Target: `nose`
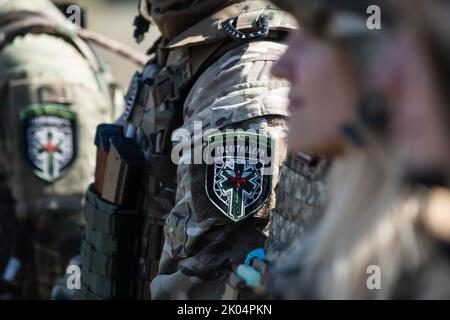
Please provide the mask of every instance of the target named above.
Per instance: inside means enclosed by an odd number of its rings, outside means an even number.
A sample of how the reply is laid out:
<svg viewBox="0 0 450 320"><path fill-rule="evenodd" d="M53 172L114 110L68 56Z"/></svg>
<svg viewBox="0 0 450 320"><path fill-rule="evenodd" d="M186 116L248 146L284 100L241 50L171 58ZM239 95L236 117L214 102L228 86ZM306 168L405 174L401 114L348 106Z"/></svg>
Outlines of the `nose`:
<svg viewBox="0 0 450 320"><path fill-rule="evenodd" d="M295 51L292 40L285 52L280 58L273 66L271 70L272 75L277 78L285 79L292 82L294 76L293 71L296 59Z"/></svg>

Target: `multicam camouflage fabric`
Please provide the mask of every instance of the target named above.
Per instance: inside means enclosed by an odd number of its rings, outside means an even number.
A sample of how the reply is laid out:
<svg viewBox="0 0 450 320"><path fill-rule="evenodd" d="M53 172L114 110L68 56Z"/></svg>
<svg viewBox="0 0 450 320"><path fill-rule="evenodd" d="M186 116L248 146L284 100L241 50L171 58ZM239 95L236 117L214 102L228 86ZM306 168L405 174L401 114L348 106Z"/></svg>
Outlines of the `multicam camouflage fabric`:
<svg viewBox="0 0 450 320"><path fill-rule="evenodd" d="M71 256L79 251L82 198L94 171L95 150L92 144L96 123L111 120L111 102L106 82L98 70L81 52L79 48L56 34L34 30L18 36L10 42L3 43L0 55L0 86L1 90L0 123L0 167L16 202L16 212L26 223L35 247L40 287L40 297L47 298L56 280L64 274L64 269ZM35 16L43 17L57 26L60 31L70 35L74 28L49 0L31 0L13 1L0 1L0 21L2 32L7 32L16 23Z"/></svg>
<svg viewBox="0 0 450 320"><path fill-rule="evenodd" d="M267 224L270 212L275 203L275 192L271 193L265 204L254 216L235 223L219 211L208 198L205 192L205 165L194 165L180 164L177 171L178 181L176 203L166 220L165 231L165 242L158 275L151 284L152 298L157 299L219 299L223 293L226 279L231 271L230 264L243 262L246 254L253 249L263 245L265 238L264 230ZM194 121L201 121L203 131L209 128L226 129L258 130L260 134L270 135L274 140L276 158L272 179L272 189L278 184L279 169L285 157L286 149L282 138L286 125L288 83L271 78L270 69L273 64L285 50L286 45L270 41L259 41L243 45L230 51L215 62L204 72L192 88L185 103L183 128L194 133Z"/></svg>
<svg viewBox="0 0 450 320"><path fill-rule="evenodd" d="M325 209L327 194L327 178L331 162L330 160L325 158L319 159L317 164L311 165L301 161L300 156L289 155L285 164L283 165L278 186L276 190L277 196L277 200L276 205L272 213L269 226L269 236L265 244L266 256L269 261L276 261L283 253L288 251L289 248L301 246L304 238L318 223Z"/></svg>
<svg viewBox="0 0 450 320"><path fill-rule="evenodd" d="M162 39L153 49L157 57L148 63L141 73L136 74L130 87L127 109L119 121L130 129L137 128L136 140L147 160L141 199L137 205L145 215L138 267L136 298L150 299L149 285L159 264L159 275L151 282L151 299L219 299L232 264L242 262L247 252L263 245L265 238L264 230L275 201L273 189L277 184L281 164L285 158L286 148L280 134L286 129L288 83L271 78L270 69L287 47L281 42L287 31L295 28L286 14L266 1L243 1L235 5L233 1L226 1L230 6L215 12L216 4L206 16L200 15L190 23L190 27L173 38L162 30ZM207 175L207 165L203 160L203 152L207 146L204 134L209 129L223 130L234 129L257 131L262 141L271 141L270 147L275 155L272 171L261 179L259 166L248 163L250 150L245 151L244 160L234 155L217 166L222 168L221 177L213 170ZM243 30L253 30L260 18L265 21L266 39L236 37L239 33L228 33L221 24L235 18L236 28ZM189 12L201 8L207 1L179 1L186 5L169 7L176 13L180 11L190 17ZM182 154L182 162L174 166L172 150L189 150ZM145 28L140 19L135 35L139 41ZM159 254L159 239L164 225L164 240L161 260ZM194 164L183 163L194 147ZM141 6L141 18L149 19L148 7ZM100 283L109 286L116 280L110 277ZM177 140L178 134L183 131L189 139ZM113 290L108 290L101 298L115 296ZM113 251L108 254L114 260L120 259ZM208 190L219 193L215 201ZM231 203L235 207L229 213L225 208L230 209ZM218 164L218 157L214 154L213 161ZM197 136L198 123L202 132ZM154 1L164 7L165 3ZM244 132L243 137L251 137ZM200 163L195 160L200 155ZM171 134L177 129L176 135Z"/></svg>

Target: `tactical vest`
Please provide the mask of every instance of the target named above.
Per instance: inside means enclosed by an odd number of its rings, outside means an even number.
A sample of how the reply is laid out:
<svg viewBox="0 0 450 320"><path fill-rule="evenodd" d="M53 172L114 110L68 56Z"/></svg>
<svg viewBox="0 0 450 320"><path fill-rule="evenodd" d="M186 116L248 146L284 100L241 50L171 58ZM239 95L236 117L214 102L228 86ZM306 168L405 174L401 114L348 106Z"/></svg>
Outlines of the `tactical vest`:
<svg viewBox="0 0 450 320"><path fill-rule="evenodd" d="M269 228L269 236L266 242L266 253L268 261L275 261L286 251L296 245L300 245L306 233L311 231L321 218L325 206L327 195L326 182L331 162L328 158L311 158L307 155L294 155L290 154L287 159L282 169L277 191L277 203L272 213Z"/></svg>
<svg viewBox="0 0 450 320"><path fill-rule="evenodd" d="M83 298L105 299L126 298L150 299L149 284L157 273L163 244L163 231L165 219L174 205L177 186L176 175L176 166L171 159L172 142L171 138L173 131L182 125L184 102L196 80L215 61L230 50L251 41L262 39L283 40L287 32L295 28L294 20L276 7L265 1L251 1L227 7L199 22L170 41L159 40L150 51L155 54L141 73L137 73L133 79L127 97L127 103L123 118L128 130L136 130L135 139L145 157L145 171L140 192L139 204L135 210L123 210L104 201L91 189L87 196L85 214L88 222L84 244L85 249L83 260ZM134 232L120 226L118 221L128 218L134 227L143 225L134 238L121 241L121 232ZM126 260L135 265L124 267L124 257L119 254L120 247L128 247ZM120 270L136 271L132 276L123 274ZM100 229L104 230L103 234L93 234ZM105 231L105 224L110 226Z"/></svg>

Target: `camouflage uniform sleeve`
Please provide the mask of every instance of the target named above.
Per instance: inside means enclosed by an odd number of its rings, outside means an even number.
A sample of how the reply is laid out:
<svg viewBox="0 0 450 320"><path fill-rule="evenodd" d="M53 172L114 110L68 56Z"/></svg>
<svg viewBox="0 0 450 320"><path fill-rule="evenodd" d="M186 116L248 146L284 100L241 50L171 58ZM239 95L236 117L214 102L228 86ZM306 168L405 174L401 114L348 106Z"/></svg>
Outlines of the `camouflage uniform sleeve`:
<svg viewBox="0 0 450 320"><path fill-rule="evenodd" d="M256 130L261 136L271 136L273 140L275 158L272 173L266 181L270 179L269 192L261 193L264 198L260 206L248 217L236 222L226 216L207 193L209 183L206 164L179 164L177 172L178 187L175 206L167 218L165 228L165 242L158 275L151 284L152 299L217 299L221 297L232 264L242 262L248 252L264 245L266 224L275 202L274 189L278 181L279 169L285 158L286 150L283 134L286 127L288 83L271 78L270 71L271 67L285 49L285 45L273 42L263 41L247 44L232 50L222 57L205 71L193 87L185 105L185 115L183 129L192 134L195 124L200 125L203 133L212 128L219 129L222 133L228 129Z"/></svg>
<svg viewBox="0 0 450 320"><path fill-rule="evenodd" d="M0 146L0 163L12 188L15 198L18 202L17 211L20 216L29 217L56 208L81 211L83 195L92 177L95 166L95 148L93 144L96 124L110 120L110 103L105 93L101 91L94 71L77 49L62 39L49 35L26 35L3 49L0 55L0 87L1 91ZM32 112L26 113L32 107L39 111L50 106L58 112L71 112L71 125L63 128L72 133L64 135L62 130L52 131L53 139L59 143L63 142L53 171L49 170L41 155L36 155L39 142L45 142L46 136L41 137L47 128L54 128L49 124L40 122L34 126L34 119L40 120ZM33 132L34 136L25 135L27 131Z"/></svg>
<svg viewBox="0 0 450 320"><path fill-rule="evenodd" d="M93 144L96 124L110 121L110 102L106 92L100 90L99 81L92 67L77 49L63 39L51 35L41 34L27 34L3 48L0 55L0 171L4 172L7 185L16 201L15 212L19 218L26 220L27 232L33 240L39 285L39 294L41 298L49 298L51 289L58 278L63 275L68 260L79 251L80 232L83 223L82 214L83 196L93 176L95 165L95 148Z"/></svg>

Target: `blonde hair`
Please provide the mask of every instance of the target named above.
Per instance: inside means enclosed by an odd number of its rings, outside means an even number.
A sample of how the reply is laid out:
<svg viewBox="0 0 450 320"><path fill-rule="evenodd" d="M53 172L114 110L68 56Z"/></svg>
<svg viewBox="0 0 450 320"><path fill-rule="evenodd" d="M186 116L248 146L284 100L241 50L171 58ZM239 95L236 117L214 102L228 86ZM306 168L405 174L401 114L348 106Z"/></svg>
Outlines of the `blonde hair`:
<svg viewBox="0 0 450 320"><path fill-rule="evenodd" d="M415 226L420 210L421 202L418 197L405 195L400 187L400 176L395 165L385 160L383 149L374 142L365 148L348 150L344 155L336 160L330 178L330 195L329 204L322 222L309 242L313 246L306 254L304 263L314 275L314 285L320 299L343 299L388 298L395 288L398 279L404 267L415 268L421 259L415 230ZM367 286L367 268L373 264L381 269L381 290L368 291Z"/></svg>

